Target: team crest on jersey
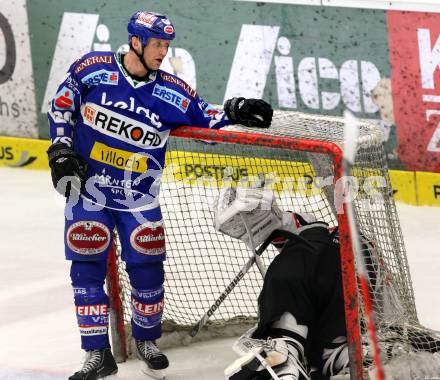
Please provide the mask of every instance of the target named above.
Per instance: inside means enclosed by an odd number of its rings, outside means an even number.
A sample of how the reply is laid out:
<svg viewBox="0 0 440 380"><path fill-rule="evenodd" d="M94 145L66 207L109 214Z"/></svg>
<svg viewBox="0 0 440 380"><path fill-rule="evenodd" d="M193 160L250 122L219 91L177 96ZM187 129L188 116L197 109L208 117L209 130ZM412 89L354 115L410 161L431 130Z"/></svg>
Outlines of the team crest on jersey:
<svg viewBox="0 0 440 380"><path fill-rule="evenodd" d="M185 114L190 104L190 100L178 92L164 86L160 86L159 84L156 84L153 90L153 96L157 97L179 109Z"/></svg>
<svg viewBox="0 0 440 380"><path fill-rule="evenodd" d="M82 77L81 82L90 87L91 86L101 84L113 85L117 85L118 84L119 76L119 72L115 71L108 71L103 69L91 73L87 75L83 78Z"/></svg>
<svg viewBox="0 0 440 380"><path fill-rule="evenodd" d="M73 110L75 109L74 100L74 95L72 89L66 88L68 87L63 86L59 92L55 95L54 103L54 107L55 109L63 111L68 110Z"/></svg>

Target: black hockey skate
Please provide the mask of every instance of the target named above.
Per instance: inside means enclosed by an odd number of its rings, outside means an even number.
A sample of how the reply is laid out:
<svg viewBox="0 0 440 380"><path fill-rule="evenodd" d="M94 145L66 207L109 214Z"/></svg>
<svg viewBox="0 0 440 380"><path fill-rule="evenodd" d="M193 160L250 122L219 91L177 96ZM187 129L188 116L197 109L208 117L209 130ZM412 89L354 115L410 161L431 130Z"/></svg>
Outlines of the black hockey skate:
<svg viewBox="0 0 440 380"><path fill-rule="evenodd" d="M117 373L118 369L117 365L111 352L110 347L105 349L87 351L83 366L81 370L76 372L71 376L70 375L69 380L95 380L100 379L113 374Z"/></svg>
<svg viewBox="0 0 440 380"><path fill-rule="evenodd" d="M169 362L167 357L161 352L157 346L155 341L136 341L137 355L138 359L141 360L141 368L144 373L152 377L159 379L165 379L165 374L163 370L169 366Z"/></svg>

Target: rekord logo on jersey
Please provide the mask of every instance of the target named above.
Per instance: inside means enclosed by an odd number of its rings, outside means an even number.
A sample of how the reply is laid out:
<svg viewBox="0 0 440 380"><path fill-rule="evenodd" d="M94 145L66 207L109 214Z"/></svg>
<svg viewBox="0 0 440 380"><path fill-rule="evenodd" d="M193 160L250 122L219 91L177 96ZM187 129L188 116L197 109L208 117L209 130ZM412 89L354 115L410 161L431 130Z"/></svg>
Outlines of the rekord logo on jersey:
<svg viewBox="0 0 440 380"><path fill-rule="evenodd" d="M58 110L73 110L75 109L74 102L74 95L72 90L64 86L60 89L60 90L55 96L54 103L54 107Z"/></svg>
<svg viewBox="0 0 440 380"><path fill-rule="evenodd" d="M115 71L110 71L102 69L91 73L82 78L81 82L90 87L91 86L101 84L114 85L118 85L119 76L119 72Z"/></svg>
<svg viewBox="0 0 440 380"><path fill-rule="evenodd" d="M93 103L87 103L81 106L81 113L83 117L84 124L89 126L99 132L113 138L144 149L149 147L154 148L160 148L164 146L167 140L169 134L169 130L165 131L160 131L138 120L133 119L112 111Z"/></svg>
<svg viewBox="0 0 440 380"><path fill-rule="evenodd" d="M181 110L185 114L190 104L190 100L178 92L164 86L160 86L159 84L156 84L153 90L153 96L157 97Z"/></svg>

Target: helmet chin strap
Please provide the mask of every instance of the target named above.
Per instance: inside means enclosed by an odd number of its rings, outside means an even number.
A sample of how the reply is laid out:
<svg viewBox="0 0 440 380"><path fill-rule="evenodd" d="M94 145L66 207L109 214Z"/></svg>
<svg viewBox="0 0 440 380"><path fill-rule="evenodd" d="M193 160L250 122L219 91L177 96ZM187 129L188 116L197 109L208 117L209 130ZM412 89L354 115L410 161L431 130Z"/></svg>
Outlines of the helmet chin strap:
<svg viewBox="0 0 440 380"><path fill-rule="evenodd" d="M147 73L145 76L145 78L147 78L150 72L155 71L153 70L147 66L147 64L144 59L144 52L145 46L141 44L142 48L141 54L138 53L130 43L130 48L134 51L137 56L138 56L139 60L145 69L146 69Z"/></svg>

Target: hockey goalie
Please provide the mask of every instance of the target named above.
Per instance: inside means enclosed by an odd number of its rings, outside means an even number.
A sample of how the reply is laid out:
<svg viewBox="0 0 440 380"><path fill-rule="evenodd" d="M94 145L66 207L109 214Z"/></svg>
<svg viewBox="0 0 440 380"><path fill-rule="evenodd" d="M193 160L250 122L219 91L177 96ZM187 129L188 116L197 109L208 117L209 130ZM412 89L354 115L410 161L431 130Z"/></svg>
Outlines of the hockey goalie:
<svg viewBox="0 0 440 380"><path fill-rule="evenodd" d="M281 251L273 260L267 269L262 289L258 299L259 318L258 325L239 338L232 348L241 356L225 370L225 378L231 380L256 380L277 379L288 380L311 379L327 379L332 375L348 372L349 360L346 339L345 318L339 252L338 229L330 229L326 223L316 220L312 215L281 211L277 206L272 192L263 188L251 189L236 189L230 188L221 190L216 208L215 226L217 230L229 236L243 240L249 247L258 247L275 230L280 231L280 237L271 242Z"/></svg>

